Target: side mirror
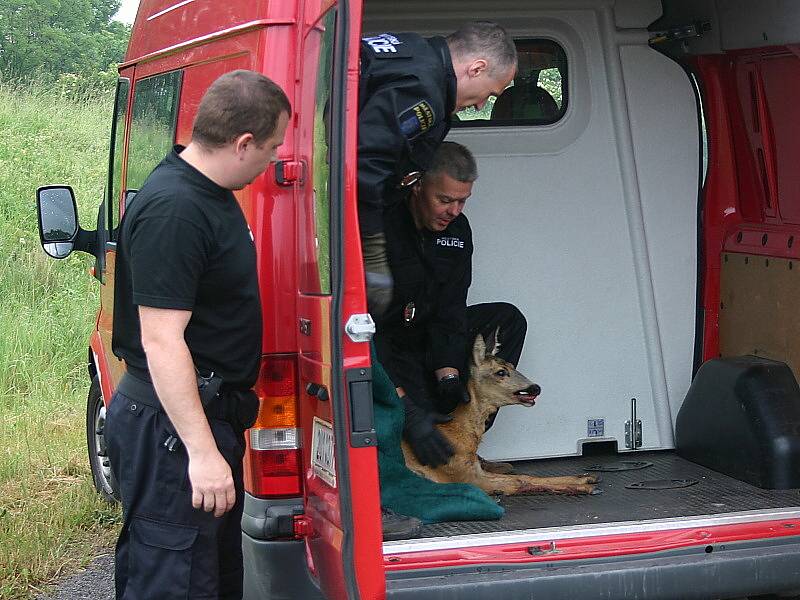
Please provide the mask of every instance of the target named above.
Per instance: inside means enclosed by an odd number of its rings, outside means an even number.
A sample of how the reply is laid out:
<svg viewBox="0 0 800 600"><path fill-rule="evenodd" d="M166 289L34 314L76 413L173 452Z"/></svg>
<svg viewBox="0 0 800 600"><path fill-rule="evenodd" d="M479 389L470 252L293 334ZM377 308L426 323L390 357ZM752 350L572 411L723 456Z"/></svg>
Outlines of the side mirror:
<svg viewBox="0 0 800 600"><path fill-rule="evenodd" d="M73 191L70 186L57 185L40 187L37 191L37 209L40 238L43 249L49 256L59 259L65 258L72 252L79 229L77 209Z"/></svg>

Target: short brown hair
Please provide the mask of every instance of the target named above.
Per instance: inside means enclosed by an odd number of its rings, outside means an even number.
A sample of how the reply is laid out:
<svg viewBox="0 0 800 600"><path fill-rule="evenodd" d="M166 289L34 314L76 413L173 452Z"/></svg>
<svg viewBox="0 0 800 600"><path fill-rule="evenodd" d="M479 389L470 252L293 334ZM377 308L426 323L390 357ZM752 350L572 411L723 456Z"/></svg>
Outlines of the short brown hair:
<svg viewBox="0 0 800 600"><path fill-rule="evenodd" d="M467 183L473 182L478 178L477 165L473 155L469 149L462 145L454 142L443 142L435 153L430 166L423 176L430 178L444 173L458 182Z"/></svg>
<svg viewBox="0 0 800 600"><path fill-rule="evenodd" d="M498 24L488 21L475 21L466 23L446 38L451 53L461 57L471 57L482 55L486 56L492 63L489 70L493 74L504 73L517 66L517 51L512 37Z"/></svg>
<svg viewBox="0 0 800 600"><path fill-rule="evenodd" d="M285 92L274 82L262 74L247 70L236 70L227 73L215 80L205 93L198 108L193 127L192 140L207 148L219 148L231 142L244 133L252 133L256 144L263 143L274 133L279 117L284 112L291 116L291 106Z"/></svg>

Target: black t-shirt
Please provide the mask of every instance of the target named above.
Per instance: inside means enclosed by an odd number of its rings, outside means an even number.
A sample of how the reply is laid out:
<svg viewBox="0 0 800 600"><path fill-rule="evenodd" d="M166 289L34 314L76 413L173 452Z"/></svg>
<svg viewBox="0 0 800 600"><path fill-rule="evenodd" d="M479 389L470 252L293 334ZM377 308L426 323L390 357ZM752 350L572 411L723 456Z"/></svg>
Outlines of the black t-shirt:
<svg viewBox="0 0 800 600"><path fill-rule="evenodd" d="M121 223L116 257L114 317L112 345L114 354L123 359L135 373L148 369L142 345L137 305L192 311L184 336L196 367L203 373L213 371L222 376L227 387L251 388L257 378L261 345L262 322L256 266L256 253L252 235L240 207L231 191L219 186L179 157L182 147L177 146L154 170L128 206Z"/></svg>

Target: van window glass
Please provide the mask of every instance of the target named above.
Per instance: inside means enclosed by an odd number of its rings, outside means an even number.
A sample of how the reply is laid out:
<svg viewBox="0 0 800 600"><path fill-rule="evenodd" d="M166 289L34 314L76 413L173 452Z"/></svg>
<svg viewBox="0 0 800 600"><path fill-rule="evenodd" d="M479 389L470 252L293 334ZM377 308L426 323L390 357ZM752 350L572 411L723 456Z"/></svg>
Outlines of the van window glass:
<svg viewBox="0 0 800 600"><path fill-rule="evenodd" d="M177 110L181 79L181 71L176 71L137 81L134 90L126 183L126 190L138 190L156 165L160 162L171 149L175 136Z"/></svg>
<svg viewBox="0 0 800 600"><path fill-rule="evenodd" d="M120 216L120 196L126 125L127 109L130 86L130 80L126 78L120 78L118 82L112 127L110 153L110 167L107 198L110 206L110 215L108 221L108 228L111 234L109 239L116 240L116 233Z"/></svg>
<svg viewBox="0 0 800 600"><path fill-rule="evenodd" d="M309 293L330 294L330 180L331 154L329 149L331 136L331 125L330 104L334 66L334 44L336 25L336 10L329 11L313 30L309 33L305 46L305 64L317 64L315 92L314 96L311 168L311 176L313 188L313 206L307 206L306 217L310 222L306 227L313 227L313 232L306 228L308 247L303 249L306 270L301 279L301 285L304 292Z"/></svg>
<svg viewBox="0 0 800 600"><path fill-rule="evenodd" d="M498 97L491 96L485 106L478 110L473 106L458 112L453 120L453 127L507 126L526 125L546 125L554 123L561 119L566 112L568 103L568 83L567 58L564 49L554 41L545 39L515 40L518 53L518 74L504 93Z"/></svg>

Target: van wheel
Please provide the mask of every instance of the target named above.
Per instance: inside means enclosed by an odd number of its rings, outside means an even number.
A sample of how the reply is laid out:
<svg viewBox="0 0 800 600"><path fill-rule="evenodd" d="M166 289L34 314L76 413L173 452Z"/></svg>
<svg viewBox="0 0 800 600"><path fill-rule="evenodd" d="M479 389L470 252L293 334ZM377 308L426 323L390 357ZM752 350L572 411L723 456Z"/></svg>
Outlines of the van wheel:
<svg viewBox="0 0 800 600"><path fill-rule="evenodd" d="M104 500L110 503L118 502L120 499L118 483L112 471L109 459L107 455L104 435L106 410L98 377L94 376L92 380L87 399L86 429L89 460L95 488Z"/></svg>

